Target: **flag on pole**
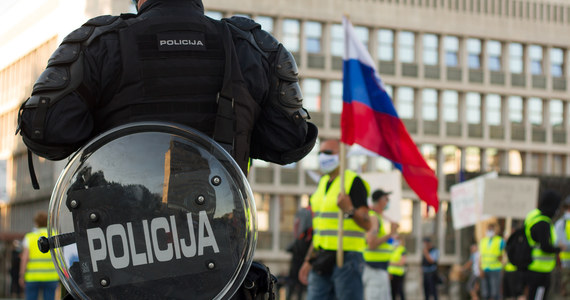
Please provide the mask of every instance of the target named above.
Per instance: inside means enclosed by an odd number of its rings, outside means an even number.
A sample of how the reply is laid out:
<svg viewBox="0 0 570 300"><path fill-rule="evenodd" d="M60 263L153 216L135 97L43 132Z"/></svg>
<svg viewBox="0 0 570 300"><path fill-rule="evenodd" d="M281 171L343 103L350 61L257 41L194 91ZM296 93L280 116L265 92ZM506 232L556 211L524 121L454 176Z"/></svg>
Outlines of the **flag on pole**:
<svg viewBox="0 0 570 300"><path fill-rule="evenodd" d="M357 144L392 161L401 172L405 180L418 197L437 210L439 201L437 195L438 182L434 172L427 164L406 129L402 121L398 116L390 97L385 90L378 73L375 68L375 64L363 43L359 41L349 20L343 16L343 24L345 35L345 48L343 62L343 108L341 116L341 141L348 145Z"/></svg>

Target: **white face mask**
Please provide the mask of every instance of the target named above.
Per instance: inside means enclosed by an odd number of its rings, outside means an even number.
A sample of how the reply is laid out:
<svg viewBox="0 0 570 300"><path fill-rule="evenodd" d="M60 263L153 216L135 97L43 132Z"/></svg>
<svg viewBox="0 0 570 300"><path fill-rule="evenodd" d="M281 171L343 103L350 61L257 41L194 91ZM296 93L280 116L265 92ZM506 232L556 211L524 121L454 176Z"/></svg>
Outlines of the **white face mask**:
<svg viewBox="0 0 570 300"><path fill-rule="evenodd" d="M564 213L564 218L566 219L570 219L570 211L569 213L568 211Z"/></svg>
<svg viewBox="0 0 570 300"><path fill-rule="evenodd" d="M398 247L400 245L399 241L396 240L392 243L393 247Z"/></svg>
<svg viewBox="0 0 570 300"><path fill-rule="evenodd" d="M339 165L339 155L334 154L330 155L328 154L323 153L319 154L319 161L320 171L324 174L328 174L335 170Z"/></svg>
<svg viewBox="0 0 570 300"><path fill-rule="evenodd" d="M488 237L493 237L495 234L496 233L492 230L488 230L486 234Z"/></svg>

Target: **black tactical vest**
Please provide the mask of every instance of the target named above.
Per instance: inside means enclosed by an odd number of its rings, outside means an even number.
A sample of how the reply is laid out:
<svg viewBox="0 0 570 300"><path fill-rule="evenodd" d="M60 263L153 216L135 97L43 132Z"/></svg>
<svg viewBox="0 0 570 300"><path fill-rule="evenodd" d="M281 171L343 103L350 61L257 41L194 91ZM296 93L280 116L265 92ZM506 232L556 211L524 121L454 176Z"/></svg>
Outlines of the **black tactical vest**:
<svg viewBox="0 0 570 300"><path fill-rule="evenodd" d="M195 15L190 17L154 17L150 19L137 18L125 20L127 25L118 31L120 40L122 60L122 75L114 96L99 105L95 112L96 133L123 124L136 121L165 121L183 124L196 129L212 137L230 152L243 171L247 174L251 133L260 110L259 104L252 98L243 79L229 29L225 23Z"/></svg>

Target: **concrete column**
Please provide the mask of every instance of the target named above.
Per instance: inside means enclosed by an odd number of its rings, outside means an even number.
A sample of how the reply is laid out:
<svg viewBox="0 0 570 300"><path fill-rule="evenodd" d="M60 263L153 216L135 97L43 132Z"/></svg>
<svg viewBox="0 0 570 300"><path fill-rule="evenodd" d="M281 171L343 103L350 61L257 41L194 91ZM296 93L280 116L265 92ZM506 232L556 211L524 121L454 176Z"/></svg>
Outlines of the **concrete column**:
<svg viewBox="0 0 570 300"><path fill-rule="evenodd" d="M481 167L481 172L484 173L488 171L488 167L487 154L487 150L486 148L482 148L480 149L480 153L481 161L480 159Z"/></svg>
<svg viewBox="0 0 570 300"><path fill-rule="evenodd" d="M436 146L437 163L436 168L436 175L438 179L438 193L445 192L445 175L443 171L443 166L445 159L442 149L442 146Z"/></svg>

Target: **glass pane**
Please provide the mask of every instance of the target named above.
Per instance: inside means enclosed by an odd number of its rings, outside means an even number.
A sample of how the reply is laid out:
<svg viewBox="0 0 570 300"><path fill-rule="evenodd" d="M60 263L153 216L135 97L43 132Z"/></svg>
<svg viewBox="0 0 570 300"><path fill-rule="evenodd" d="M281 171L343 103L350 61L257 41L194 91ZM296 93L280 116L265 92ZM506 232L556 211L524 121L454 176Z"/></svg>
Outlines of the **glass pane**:
<svg viewBox="0 0 570 300"><path fill-rule="evenodd" d="M393 61L394 50L393 47L393 41L394 37L393 35L393 31L384 29L378 30L378 56L380 60L389 61Z"/></svg>
<svg viewBox="0 0 570 300"><path fill-rule="evenodd" d="M447 90L443 92L443 96L444 118L446 122L457 122L458 120L458 91L453 91Z"/></svg>
<svg viewBox="0 0 570 300"><path fill-rule="evenodd" d="M552 99L551 101L550 99L550 122L552 126L559 126L563 125L563 102L560 100L556 99Z"/></svg>
<svg viewBox="0 0 570 300"><path fill-rule="evenodd" d="M411 63L415 61L415 40L414 42L415 37L413 32L403 31L399 33L399 48L400 62Z"/></svg>
<svg viewBox="0 0 570 300"><path fill-rule="evenodd" d="M469 124L480 124L481 122L481 95L477 93L467 93L466 96L466 103L467 113L466 117Z"/></svg>
<svg viewBox="0 0 570 300"><path fill-rule="evenodd" d="M500 125L501 123L501 98L499 95L495 94L489 94L486 96L487 116L486 114L487 122L490 125Z"/></svg>
<svg viewBox="0 0 570 300"><path fill-rule="evenodd" d="M322 27L321 23L315 22L306 22L305 25L306 47L308 53L321 53L321 45Z"/></svg>
<svg viewBox="0 0 570 300"><path fill-rule="evenodd" d="M255 21L261 25L263 30L264 30L272 34L273 34L273 30L274 24L273 18L266 16L257 16L255 19Z"/></svg>
<svg viewBox="0 0 570 300"><path fill-rule="evenodd" d="M550 51L551 71L551 75L557 77L562 77L563 75L564 56L564 52L562 49L556 48L552 48Z"/></svg>
<svg viewBox="0 0 570 300"><path fill-rule="evenodd" d="M529 120L531 124L538 125L542 125L543 119L543 103L542 99L532 97L534 98L529 98Z"/></svg>
<svg viewBox="0 0 570 300"><path fill-rule="evenodd" d="M429 167L433 170L435 170L437 166L437 149L435 145L431 144L424 144L420 146L420 151L425 160Z"/></svg>
<svg viewBox="0 0 570 300"><path fill-rule="evenodd" d="M422 109L423 113L422 115L424 120L429 121L433 121L437 120L438 115L437 106L438 101L437 97L438 97L436 89L424 89L422 92Z"/></svg>
<svg viewBox="0 0 570 300"><path fill-rule="evenodd" d="M425 34L423 38L423 42L424 54L423 56L424 64L429 65L437 65L438 61L438 38L436 35L432 34Z"/></svg>
<svg viewBox="0 0 570 300"><path fill-rule="evenodd" d="M400 87L397 92L398 92L398 113L401 118L406 119L412 119L414 116L414 92L413 88L409 87Z"/></svg>
<svg viewBox="0 0 570 300"><path fill-rule="evenodd" d="M509 118L510 122L515 123L522 123L523 119L523 101L521 97L517 96L510 96L509 99Z"/></svg>
<svg viewBox="0 0 570 300"><path fill-rule="evenodd" d="M288 19L283 20L283 36L282 43L289 51L294 52L299 52L299 42L300 24L298 20Z"/></svg>
<svg viewBox="0 0 570 300"><path fill-rule="evenodd" d="M331 81L330 84L330 112L339 114L342 112L342 108L343 104L342 101L343 85L342 81Z"/></svg>
<svg viewBox="0 0 570 300"><path fill-rule="evenodd" d="M510 72L513 73L519 74L523 72L523 49L521 44L516 43L512 43L509 45L510 61L509 65L510 69Z"/></svg>
<svg viewBox="0 0 570 300"><path fill-rule="evenodd" d="M331 27L331 54L334 56L338 56L342 57L344 52L344 33L342 25L338 24L333 24Z"/></svg>
<svg viewBox="0 0 570 300"><path fill-rule="evenodd" d="M316 79L304 79L303 82L303 91L304 99L303 103L305 108L309 111L317 112L321 110L321 84L320 80Z"/></svg>

